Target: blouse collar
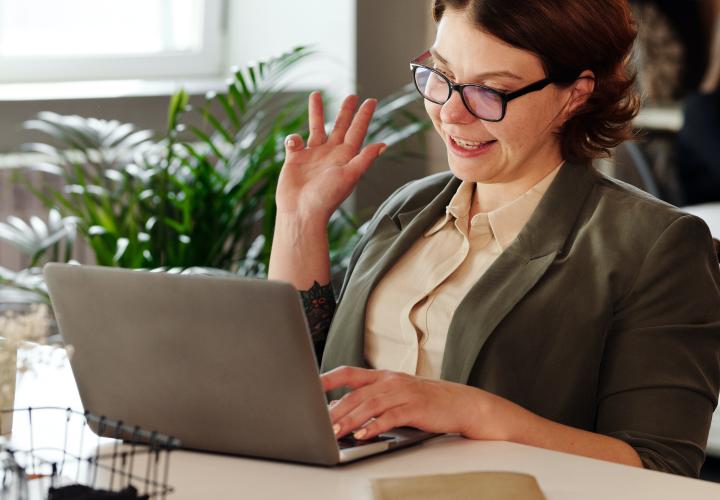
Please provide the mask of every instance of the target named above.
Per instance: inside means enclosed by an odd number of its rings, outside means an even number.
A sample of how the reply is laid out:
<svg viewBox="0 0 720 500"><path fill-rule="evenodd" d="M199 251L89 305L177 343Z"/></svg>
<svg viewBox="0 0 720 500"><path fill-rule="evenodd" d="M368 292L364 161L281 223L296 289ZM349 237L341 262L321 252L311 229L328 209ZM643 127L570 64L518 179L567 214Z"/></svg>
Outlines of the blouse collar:
<svg viewBox="0 0 720 500"><path fill-rule="evenodd" d="M470 222L470 231L476 228L480 230L488 224L495 239L503 250L509 246L515 239L529 219L558 172L564 162L561 162L558 166L526 192L511 202L492 211L475 214ZM441 230L449 222L455 220L461 224L466 223L475 191L475 182L463 181L450 201L446 208L445 217L439 221L423 234L427 238Z"/></svg>

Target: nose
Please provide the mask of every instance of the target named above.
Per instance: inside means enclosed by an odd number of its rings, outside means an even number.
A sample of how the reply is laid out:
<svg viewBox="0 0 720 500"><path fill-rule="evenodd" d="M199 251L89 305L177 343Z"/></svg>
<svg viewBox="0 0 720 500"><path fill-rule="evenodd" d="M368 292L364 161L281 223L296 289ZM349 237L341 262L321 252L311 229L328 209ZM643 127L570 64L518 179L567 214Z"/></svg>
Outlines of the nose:
<svg viewBox="0 0 720 500"><path fill-rule="evenodd" d="M442 121L446 123L470 123L478 119L473 115L471 114L464 104L460 92L453 90L448 101L442 104L440 116Z"/></svg>

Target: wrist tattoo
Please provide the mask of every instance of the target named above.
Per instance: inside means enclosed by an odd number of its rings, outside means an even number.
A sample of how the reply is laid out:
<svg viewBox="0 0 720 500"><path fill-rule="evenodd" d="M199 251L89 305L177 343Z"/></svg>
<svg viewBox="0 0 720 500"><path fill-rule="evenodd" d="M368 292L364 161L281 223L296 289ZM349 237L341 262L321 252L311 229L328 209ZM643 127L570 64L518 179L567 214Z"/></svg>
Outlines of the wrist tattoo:
<svg viewBox="0 0 720 500"><path fill-rule="evenodd" d="M331 283L322 286L315 281L312 287L308 290L300 291L300 294L313 340L323 340L327 334L336 308L336 303Z"/></svg>

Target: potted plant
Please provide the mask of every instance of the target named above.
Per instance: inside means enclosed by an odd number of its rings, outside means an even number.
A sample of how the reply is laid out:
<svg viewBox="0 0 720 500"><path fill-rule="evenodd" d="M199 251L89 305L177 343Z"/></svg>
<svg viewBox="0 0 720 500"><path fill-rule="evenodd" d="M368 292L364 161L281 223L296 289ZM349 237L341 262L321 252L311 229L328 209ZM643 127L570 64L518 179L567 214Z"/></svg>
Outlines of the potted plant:
<svg viewBox="0 0 720 500"><path fill-rule="evenodd" d="M157 140L154 133L125 123L44 112L24 125L47 136L51 141L26 145L26 150L43 155L46 160L23 167L16 178L51 210L72 218L79 235L91 246L98 264L134 268L216 269L243 275L265 276L272 240L275 212L275 188L284 158L283 139L290 133L307 130L307 94L288 91L282 82L287 73L313 53L308 48L300 47L270 60L234 69L225 91L208 94L199 108L189 107L189 97L183 90L174 94L169 102L167 131ZM429 127L427 122L416 117L407 109L419 98L410 85L380 102L368 133L368 141L382 141L392 146ZM332 217L329 226L331 258L334 274L342 273L349 254L361 231L357 218L341 209ZM27 170L42 170L46 179L61 178L62 188L47 180L42 186L33 185L22 173Z"/></svg>

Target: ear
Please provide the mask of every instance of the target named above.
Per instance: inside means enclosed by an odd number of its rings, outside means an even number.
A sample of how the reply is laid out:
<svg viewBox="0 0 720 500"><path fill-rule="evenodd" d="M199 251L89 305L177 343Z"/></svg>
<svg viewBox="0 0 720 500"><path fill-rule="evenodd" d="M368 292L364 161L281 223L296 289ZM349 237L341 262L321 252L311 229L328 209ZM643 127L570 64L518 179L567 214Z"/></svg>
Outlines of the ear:
<svg viewBox="0 0 720 500"><path fill-rule="evenodd" d="M570 86L570 97L565 107L565 120L569 119L574 113L578 109L584 105L594 90L595 86L595 76L593 72L589 70L585 70L580 74L575 82Z"/></svg>

